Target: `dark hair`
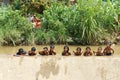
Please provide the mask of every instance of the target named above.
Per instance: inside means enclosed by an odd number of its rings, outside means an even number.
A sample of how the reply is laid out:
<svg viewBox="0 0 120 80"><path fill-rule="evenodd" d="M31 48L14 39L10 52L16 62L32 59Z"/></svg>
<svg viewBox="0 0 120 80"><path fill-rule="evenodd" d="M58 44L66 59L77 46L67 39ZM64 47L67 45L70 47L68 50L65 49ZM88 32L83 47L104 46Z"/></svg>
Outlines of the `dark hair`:
<svg viewBox="0 0 120 80"><path fill-rule="evenodd" d="M32 46L31 51L36 51L36 49L37 48L33 47Z"/></svg>
<svg viewBox="0 0 120 80"><path fill-rule="evenodd" d="M50 48L53 49L56 47L54 45L50 45Z"/></svg>
<svg viewBox="0 0 120 80"><path fill-rule="evenodd" d="M101 45L99 48L98 46L98 49L102 49Z"/></svg>
<svg viewBox="0 0 120 80"><path fill-rule="evenodd" d="M48 51L48 47L44 47L43 49L47 49Z"/></svg>
<svg viewBox="0 0 120 80"><path fill-rule="evenodd" d="M110 46L112 45L112 42L110 42L106 43Z"/></svg>
<svg viewBox="0 0 120 80"><path fill-rule="evenodd" d="M19 48L18 52L21 53L25 52L24 51L23 48Z"/></svg>
<svg viewBox="0 0 120 80"><path fill-rule="evenodd" d="M88 46L87 45L86 50L89 49L91 50L92 49Z"/></svg>
<svg viewBox="0 0 120 80"><path fill-rule="evenodd" d="M69 52L69 47L68 46L64 46L64 49L67 48Z"/></svg>
<svg viewBox="0 0 120 80"><path fill-rule="evenodd" d="M76 50L81 50L80 46L79 48L78 46Z"/></svg>

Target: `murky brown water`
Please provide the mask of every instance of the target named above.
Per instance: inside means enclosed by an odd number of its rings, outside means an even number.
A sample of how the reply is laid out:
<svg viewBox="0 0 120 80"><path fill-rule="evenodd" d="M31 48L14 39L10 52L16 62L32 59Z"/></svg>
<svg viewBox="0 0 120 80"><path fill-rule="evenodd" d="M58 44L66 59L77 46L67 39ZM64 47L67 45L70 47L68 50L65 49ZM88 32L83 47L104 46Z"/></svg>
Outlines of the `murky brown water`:
<svg viewBox="0 0 120 80"><path fill-rule="evenodd" d="M22 48L27 51L31 49L32 46L19 46L15 47L7 46L9 47L4 46L2 47L0 47L0 54L14 54L19 50L17 49ZM63 50L64 45L55 45L55 50L57 53L61 53ZM112 45L112 47L115 51L115 54L120 54L120 45ZM71 53L76 50L76 49L78 46L69 46L70 50ZM39 46L35 46L37 50L37 51L41 51L42 49L45 45L41 45ZM90 46L92 50L92 51L96 51L99 46ZM86 46L80 46L82 49L82 51L84 51ZM106 46L102 46L104 50L104 48ZM47 47L49 47L48 45Z"/></svg>

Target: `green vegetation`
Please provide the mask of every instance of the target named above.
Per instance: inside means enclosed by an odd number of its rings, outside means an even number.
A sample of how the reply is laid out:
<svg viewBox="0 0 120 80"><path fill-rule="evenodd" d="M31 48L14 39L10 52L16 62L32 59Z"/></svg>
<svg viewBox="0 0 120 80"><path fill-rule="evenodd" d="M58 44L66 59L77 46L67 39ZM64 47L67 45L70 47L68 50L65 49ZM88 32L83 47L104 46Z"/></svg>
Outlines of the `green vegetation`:
<svg viewBox="0 0 120 80"><path fill-rule="evenodd" d="M69 0L65 2L62 0L62 2L60 1L61 0L52 2L52 1L53 0L44 2L44 0L36 1L37 0L28 1L30 2L20 0L16 0L9 6L11 7L1 6L0 9L0 45L23 45L42 44L57 43L61 44L62 43L68 43L72 42L78 44L86 45L91 44L97 44L102 43L102 40L109 37L113 39L114 34L115 35L119 36L120 34L120 26L117 20L117 15L120 14L120 4L119 0L112 1L108 0L104 2L105 1L99 0L76 0L76 3L71 5L69 2ZM35 33L32 30L32 26L28 20L26 16L26 15L30 13L34 13L37 14L42 21L42 26L39 30L38 28Z"/></svg>

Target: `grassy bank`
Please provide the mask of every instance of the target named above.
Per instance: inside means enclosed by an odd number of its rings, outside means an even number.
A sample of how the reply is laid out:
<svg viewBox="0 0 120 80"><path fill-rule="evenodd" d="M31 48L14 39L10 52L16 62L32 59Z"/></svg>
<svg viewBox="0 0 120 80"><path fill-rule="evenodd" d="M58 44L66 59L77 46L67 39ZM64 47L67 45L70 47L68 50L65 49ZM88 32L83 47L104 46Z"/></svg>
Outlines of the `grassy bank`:
<svg viewBox="0 0 120 80"><path fill-rule="evenodd" d="M52 2L48 4L42 3L39 1L32 2L28 6L26 1L24 5L21 3L23 2L15 1L9 7L3 6L0 7L0 45L27 45L38 44L36 45L43 44L48 44L53 43L60 44L67 43L72 44L91 45L102 44L106 41L110 41L114 42L116 41L116 37L120 36L120 27L119 23L117 19L118 14L120 14L119 1L119 0L112 2L109 0L105 1L99 0L88 0L90 1L84 0L77 0L75 4L71 5L70 3L68 4L64 3L64 1L62 2ZM24 14L28 14L29 13L35 13L42 21L42 27L34 32L32 30L32 26L28 19ZM34 4L40 8L36 10L35 6L31 7L33 8L28 8ZM43 11L40 12L41 8ZM41 5L43 5L42 9ZM18 6L15 5L17 4Z"/></svg>

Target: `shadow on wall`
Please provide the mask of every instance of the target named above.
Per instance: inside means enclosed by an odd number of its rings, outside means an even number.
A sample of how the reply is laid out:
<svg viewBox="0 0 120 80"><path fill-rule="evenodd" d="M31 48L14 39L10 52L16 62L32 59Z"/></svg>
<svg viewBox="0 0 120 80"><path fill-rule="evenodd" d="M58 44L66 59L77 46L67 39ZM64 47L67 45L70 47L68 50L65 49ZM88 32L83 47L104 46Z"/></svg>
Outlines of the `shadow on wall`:
<svg viewBox="0 0 120 80"><path fill-rule="evenodd" d="M36 80L38 80L40 75L44 78L48 79L52 73L52 75L57 75L59 72L59 66L57 65L55 60L52 59L44 63L40 64L40 70L36 72Z"/></svg>

